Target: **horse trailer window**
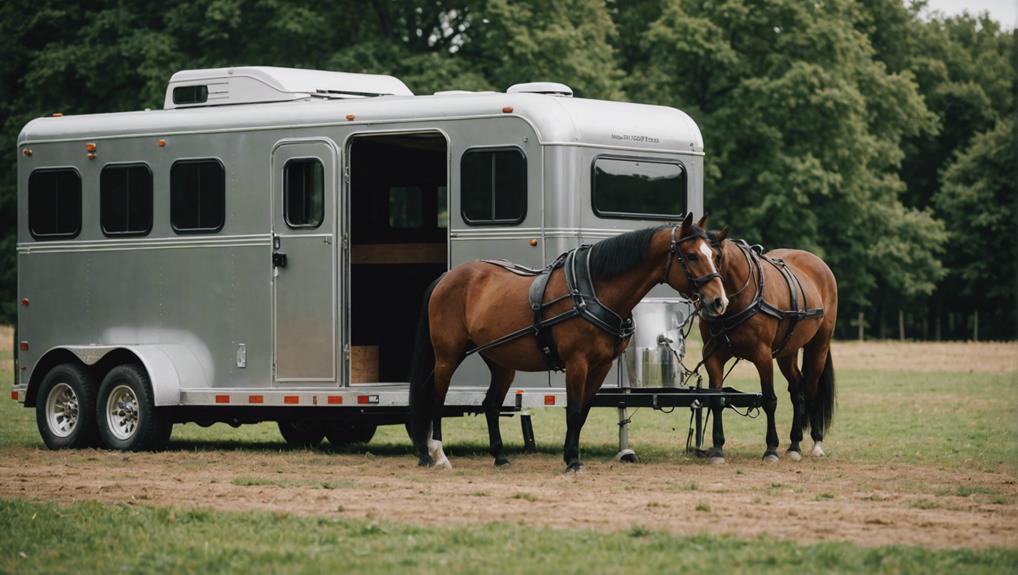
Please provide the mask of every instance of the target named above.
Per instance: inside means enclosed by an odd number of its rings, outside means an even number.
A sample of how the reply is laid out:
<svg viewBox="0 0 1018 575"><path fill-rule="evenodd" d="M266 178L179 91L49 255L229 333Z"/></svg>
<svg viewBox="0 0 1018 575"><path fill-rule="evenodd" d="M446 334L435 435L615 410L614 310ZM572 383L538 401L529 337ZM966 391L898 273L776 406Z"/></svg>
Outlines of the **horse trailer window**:
<svg viewBox="0 0 1018 575"><path fill-rule="evenodd" d="M602 217L633 218L677 218L686 212L686 172L681 164L655 161L635 160L601 157L594 160L592 182L592 203L595 214Z"/></svg>
<svg viewBox="0 0 1018 575"><path fill-rule="evenodd" d="M284 167L284 218L288 226L292 228L316 228L321 225L324 217L324 167L318 159L310 158L306 159L289 160Z"/></svg>
<svg viewBox="0 0 1018 575"><path fill-rule="evenodd" d="M28 195L29 227L31 235L37 239L44 240L71 238L77 236L81 227L81 179L76 171L67 169L43 170L34 172L30 175L28 185Z"/></svg>
<svg viewBox="0 0 1018 575"><path fill-rule="evenodd" d="M103 169L100 176L100 220L102 231L108 236L123 235L146 235L151 229L152 223L153 189L152 174L146 165L132 165L130 166L108 166Z"/></svg>
<svg viewBox="0 0 1018 575"><path fill-rule="evenodd" d="M423 219L423 203L422 190L418 187L393 187L389 189L388 208L388 215L389 227L393 229L416 229L422 227Z"/></svg>
<svg viewBox="0 0 1018 575"><path fill-rule="evenodd" d="M208 98L208 87L205 85L196 85L192 86L174 87L172 94L173 103L177 105L184 105L206 103Z"/></svg>
<svg viewBox="0 0 1018 575"><path fill-rule="evenodd" d="M465 221L471 225L490 224L517 224L525 218L527 185L526 178L526 158L518 148L469 150L463 154L461 164L461 184L462 214Z"/></svg>
<svg viewBox="0 0 1018 575"><path fill-rule="evenodd" d="M215 160L187 160L174 163L170 173L170 201L171 223L174 230L179 233L215 232L223 227L225 220L225 172L222 164Z"/></svg>

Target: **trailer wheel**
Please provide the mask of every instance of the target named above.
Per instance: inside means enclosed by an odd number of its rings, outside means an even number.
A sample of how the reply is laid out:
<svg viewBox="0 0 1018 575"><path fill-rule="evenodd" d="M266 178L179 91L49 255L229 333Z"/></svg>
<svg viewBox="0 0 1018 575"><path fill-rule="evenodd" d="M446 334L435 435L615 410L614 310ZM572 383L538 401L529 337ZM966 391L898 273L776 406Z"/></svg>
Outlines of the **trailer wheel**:
<svg viewBox="0 0 1018 575"><path fill-rule="evenodd" d="M138 365L124 364L113 368L105 377L100 387L96 406L99 434L102 443L108 448L126 451L157 451L165 447L172 430L172 422L165 410L155 407L149 378L145 370Z"/></svg>
<svg viewBox="0 0 1018 575"><path fill-rule="evenodd" d="M304 448L313 448L319 445L324 438L326 433L324 425L320 422L304 420L290 420L277 422L280 432L284 439L290 446Z"/></svg>
<svg viewBox="0 0 1018 575"><path fill-rule="evenodd" d="M364 423L356 424L342 423L334 422L326 425L325 430L325 434L329 441L334 446L339 447L357 443L368 443L373 437L377 429L377 425Z"/></svg>
<svg viewBox="0 0 1018 575"><path fill-rule="evenodd" d="M96 386L92 375L82 366L72 363L66 363L55 366L47 373L40 385L36 407L37 427L46 446L51 449L79 448L93 446L96 441L95 402Z"/></svg>

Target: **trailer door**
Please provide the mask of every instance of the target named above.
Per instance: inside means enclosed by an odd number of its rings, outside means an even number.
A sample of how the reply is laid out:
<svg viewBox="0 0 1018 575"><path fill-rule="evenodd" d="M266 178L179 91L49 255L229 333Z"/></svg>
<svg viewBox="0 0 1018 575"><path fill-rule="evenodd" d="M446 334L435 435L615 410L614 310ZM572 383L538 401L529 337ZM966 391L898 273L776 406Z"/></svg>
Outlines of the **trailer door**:
<svg viewBox="0 0 1018 575"><path fill-rule="evenodd" d="M280 142L274 149L272 159L272 261L274 349L274 376L276 382L308 382L335 383L337 379L337 269L336 246L338 152L332 140L318 139Z"/></svg>

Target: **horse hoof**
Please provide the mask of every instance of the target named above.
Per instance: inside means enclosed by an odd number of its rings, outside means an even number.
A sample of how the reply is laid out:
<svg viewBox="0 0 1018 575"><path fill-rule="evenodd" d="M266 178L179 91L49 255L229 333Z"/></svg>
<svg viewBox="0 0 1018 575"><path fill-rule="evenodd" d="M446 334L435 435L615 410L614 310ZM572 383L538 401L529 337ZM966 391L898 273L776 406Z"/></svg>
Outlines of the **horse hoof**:
<svg viewBox="0 0 1018 575"><path fill-rule="evenodd" d="M811 456L816 457L825 457L825 453L820 443L818 441L814 446L811 452Z"/></svg>
<svg viewBox="0 0 1018 575"><path fill-rule="evenodd" d="M788 450L787 453L788 458L793 461L801 461L802 455L800 451L796 450Z"/></svg>
<svg viewBox="0 0 1018 575"><path fill-rule="evenodd" d="M500 458L496 458L494 464L497 467L502 468L511 467L511 462L507 458L503 457Z"/></svg>
<svg viewBox="0 0 1018 575"><path fill-rule="evenodd" d="M568 465L565 471L565 474L570 475L581 475L585 473L585 466L581 463L577 462Z"/></svg>
<svg viewBox="0 0 1018 575"><path fill-rule="evenodd" d="M708 459L708 463L714 465L720 465L725 463L724 457L719 455L715 456L710 456Z"/></svg>
<svg viewBox="0 0 1018 575"><path fill-rule="evenodd" d="M768 451L763 456L763 461L768 462L775 462L779 461L779 457L777 453Z"/></svg>

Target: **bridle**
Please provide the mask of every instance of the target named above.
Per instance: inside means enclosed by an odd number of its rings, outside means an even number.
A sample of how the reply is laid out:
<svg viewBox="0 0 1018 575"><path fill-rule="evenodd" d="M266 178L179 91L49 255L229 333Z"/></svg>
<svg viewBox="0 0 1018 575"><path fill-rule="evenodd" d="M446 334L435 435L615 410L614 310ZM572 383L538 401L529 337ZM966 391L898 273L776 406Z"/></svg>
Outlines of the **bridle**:
<svg viewBox="0 0 1018 575"><path fill-rule="evenodd" d="M664 266L664 273L662 283L667 283L673 260L679 262L685 274L687 279L692 285L695 292L713 279L722 277L720 273L716 271L697 277L694 276L689 268L687 259L683 255L678 247L683 243L695 239L702 239L707 240L707 236L703 231L698 229L686 235L676 239L676 233L677 225L673 224L671 227L671 242L669 250L669 255Z"/></svg>

